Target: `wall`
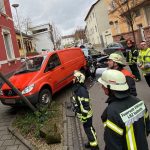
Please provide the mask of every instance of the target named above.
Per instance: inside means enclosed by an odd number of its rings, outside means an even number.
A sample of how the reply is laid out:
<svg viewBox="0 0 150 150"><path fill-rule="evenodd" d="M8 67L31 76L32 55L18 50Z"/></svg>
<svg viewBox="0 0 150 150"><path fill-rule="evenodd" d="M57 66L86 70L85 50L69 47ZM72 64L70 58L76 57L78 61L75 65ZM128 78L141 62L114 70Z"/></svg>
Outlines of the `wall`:
<svg viewBox="0 0 150 150"><path fill-rule="evenodd" d="M17 68L20 63L19 58L20 60L20 56L18 47L15 33L14 26L13 22L12 17L10 6L9 0L4 0L5 4L5 6L6 14L0 14L0 32L1 34L2 32L2 29L6 29L9 30L11 36L12 42L12 46L14 51L15 59L10 61L11 60L8 60L7 56L4 42L3 37L3 36L4 35L0 34L0 45L1 50L0 59L0 71L5 74L7 74L13 71Z"/></svg>
<svg viewBox="0 0 150 150"><path fill-rule="evenodd" d="M126 39L132 39L133 40L132 32L127 32L129 33L124 33L119 35L113 36L113 38L115 42L119 42L120 40L121 35L124 35L122 36ZM149 46L150 46L150 26L145 28L144 27L144 32L145 38ZM142 40L140 33L140 31L138 30L135 31L136 42L138 47L139 47L139 45Z"/></svg>

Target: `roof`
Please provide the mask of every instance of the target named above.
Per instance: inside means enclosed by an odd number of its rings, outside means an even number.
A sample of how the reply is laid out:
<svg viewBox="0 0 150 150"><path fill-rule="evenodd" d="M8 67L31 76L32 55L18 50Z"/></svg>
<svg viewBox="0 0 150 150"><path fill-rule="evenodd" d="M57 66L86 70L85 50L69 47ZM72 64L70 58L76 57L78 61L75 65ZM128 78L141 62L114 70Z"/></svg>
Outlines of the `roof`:
<svg viewBox="0 0 150 150"><path fill-rule="evenodd" d="M21 32L22 34L22 36L30 38L32 38L32 36L30 35L24 34L26 33ZM20 31L16 29L15 28L15 33L18 35L20 35Z"/></svg>
<svg viewBox="0 0 150 150"><path fill-rule="evenodd" d="M65 35L67 36L62 36L62 39L70 38L74 38L74 35Z"/></svg>
<svg viewBox="0 0 150 150"><path fill-rule="evenodd" d="M90 13L94 7L100 0L97 0L90 8L84 20L85 21L86 21Z"/></svg>
<svg viewBox="0 0 150 150"><path fill-rule="evenodd" d="M43 24L35 25L32 27L29 28L31 29L44 26L46 25L51 26L51 24L50 23L47 23Z"/></svg>

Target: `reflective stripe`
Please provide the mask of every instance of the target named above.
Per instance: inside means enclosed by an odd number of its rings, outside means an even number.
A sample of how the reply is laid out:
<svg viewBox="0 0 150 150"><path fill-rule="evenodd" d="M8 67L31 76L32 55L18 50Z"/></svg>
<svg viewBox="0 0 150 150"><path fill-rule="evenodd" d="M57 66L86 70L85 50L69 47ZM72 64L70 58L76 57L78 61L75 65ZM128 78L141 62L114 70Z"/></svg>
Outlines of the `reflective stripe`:
<svg viewBox="0 0 150 150"><path fill-rule="evenodd" d="M148 118L149 117L148 110L146 113L145 111L144 118Z"/></svg>
<svg viewBox="0 0 150 150"><path fill-rule="evenodd" d="M106 121L106 126L113 130L115 132L119 134L119 135L123 135L123 129L122 129L115 124L109 120Z"/></svg>
<svg viewBox="0 0 150 150"><path fill-rule="evenodd" d="M126 137L128 150L137 150L135 138L134 134L133 125L132 123L129 127L127 125L126 128Z"/></svg>
<svg viewBox="0 0 150 150"><path fill-rule="evenodd" d="M91 147L92 146L97 146L98 144L96 136L96 133L94 132L92 127L90 128L95 140L96 141L90 142Z"/></svg>
<svg viewBox="0 0 150 150"><path fill-rule="evenodd" d="M104 129L106 126L106 122L102 123L104 124Z"/></svg>
<svg viewBox="0 0 150 150"><path fill-rule="evenodd" d="M91 100L89 98L85 98L81 97L83 98L78 97L79 100L82 101L89 102Z"/></svg>

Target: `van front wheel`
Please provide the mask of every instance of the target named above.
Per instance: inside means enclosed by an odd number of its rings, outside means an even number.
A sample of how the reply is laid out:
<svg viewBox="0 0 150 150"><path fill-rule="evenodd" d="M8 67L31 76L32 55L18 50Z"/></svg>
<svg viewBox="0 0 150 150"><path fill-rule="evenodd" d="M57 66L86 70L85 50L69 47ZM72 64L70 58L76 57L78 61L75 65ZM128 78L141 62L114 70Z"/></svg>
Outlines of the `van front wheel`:
<svg viewBox="0 0 150 150"><path fill-rule="evenodd" d="M38 101L40 105L45 106L49 106L52 100L52 95L49 89L44 89L40 92L39 97L39 101Z"/></svg>

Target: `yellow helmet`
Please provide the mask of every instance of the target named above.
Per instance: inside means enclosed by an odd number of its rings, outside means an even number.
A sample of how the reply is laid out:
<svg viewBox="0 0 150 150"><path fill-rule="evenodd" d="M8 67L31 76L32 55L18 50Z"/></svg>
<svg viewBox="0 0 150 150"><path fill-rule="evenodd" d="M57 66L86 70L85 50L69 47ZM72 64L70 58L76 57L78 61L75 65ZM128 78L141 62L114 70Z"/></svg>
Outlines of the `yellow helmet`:
<svg viewBox="0 0 150 150"><path fill-rule="evenodd" d="M98 79L98 83L99 81L104 87L108 88L108 86L111 90L118 91L125 91L129 89L127 82L126 84L126 79L123 73L117 70L116 70L109 69L105 71L101 74L103 75Z"/></svg>
<svg viewBox="0 0 150 150"><path fill-rule="evenodd" d="M79 83L84 83L85 79L85 75L79 71L75 70L74 73L74 77L76 77L76 79L77 79Z"/></svg>
<svg viewBox="0 0 150 150"><path fill-rule="evenodd" d="M117 63L122 65L126 65L124 57L119 54L115 53L114 53L110 54L110 55L108 59L112 60Z"/></svg>

